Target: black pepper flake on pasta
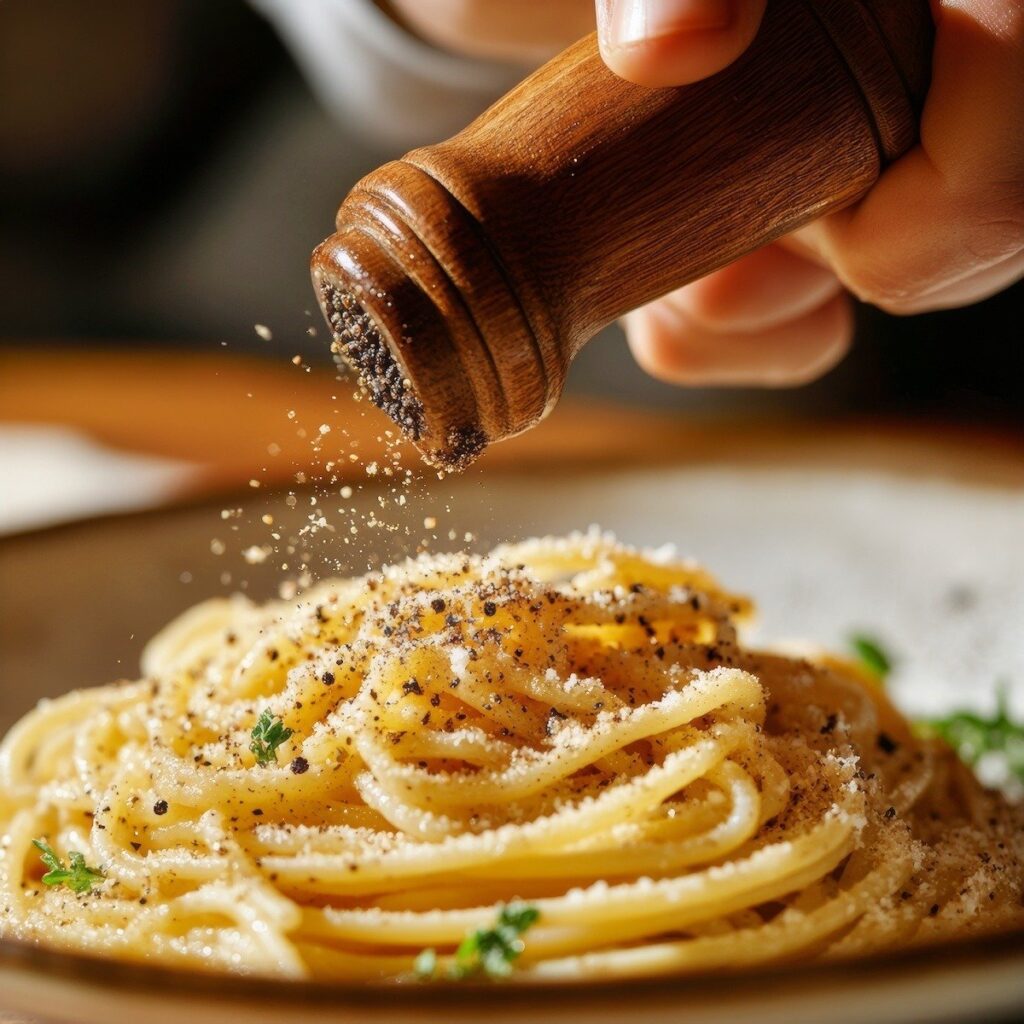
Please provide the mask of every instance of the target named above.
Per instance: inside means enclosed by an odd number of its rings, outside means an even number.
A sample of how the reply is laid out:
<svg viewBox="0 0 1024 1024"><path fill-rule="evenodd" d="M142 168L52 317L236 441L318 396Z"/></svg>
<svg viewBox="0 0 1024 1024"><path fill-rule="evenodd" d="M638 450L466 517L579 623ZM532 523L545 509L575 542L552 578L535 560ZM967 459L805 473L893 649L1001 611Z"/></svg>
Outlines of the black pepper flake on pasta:
<svg viewBox="0 0 1024 1024"><path fill-rule="evenodd" d="M159 816L165 815L168 811L169 807L167 800L163 799L158 799L153 806L153 813Z"/></svg>
<svg viewBox="0 0 1024 1024"><path fill-rule="evenodd" d="M566 721L568 716L566 714L559 712L556 708L552 707L549 711L545 724L545 732L549 737L554 735L558 730L560 723Z"/></svg>
<svg viewBox="0 0 1024 1024"><path fill-rule="evenodd" d="M431 602L431 607L434 612L439 613L445 612L446 604L443 598L434 598Z"/></svg>
<svg viewBox="0 0 1024 1024"><path fill-rule="evenodd" d="M485 601L483 607L484 615L488 617L492 617L496 614L497 608L495 602L491 601Z"/></svg>
<svg viewBox="0 0 1024 1024"><path fill-rule="evenodd" d="M409 695L409 694L422 695L422 689L415 676L403 683L402 688L404 694Z"/></svg>
<svg viewBox="0 0 1024 1024"><path fill-rule="evenodd" d="M305 757L299 756L294 758L290 764L290 769L293 774L298 775L306 773L309 768L309 762Z"/></svg>
<svg viewBox="0 0 1024 1024"><path fill-rule="evenodd" d="M333 672L329 671L324 671L321 677L323 684L329 686L334 684L335 680L335 676Z"/></svg>
<svg viewBox="0 0 1024 1024"><path fill-rule="evenodd" d="M878 734L877 741L878 748L887 754L893 754L899 747L899 743L883 731Z"/></svg>

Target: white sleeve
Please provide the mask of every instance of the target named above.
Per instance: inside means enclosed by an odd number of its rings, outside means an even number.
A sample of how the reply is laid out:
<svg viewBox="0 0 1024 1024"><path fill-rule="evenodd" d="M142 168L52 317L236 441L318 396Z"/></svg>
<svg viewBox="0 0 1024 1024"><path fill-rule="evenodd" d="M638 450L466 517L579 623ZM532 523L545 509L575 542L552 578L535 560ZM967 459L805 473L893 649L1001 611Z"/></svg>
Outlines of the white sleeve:
<svg viewBox="0 0 1024 1024"><path fill-rule="evenodd" d="M457 56L432 47L403 29L370 0L250 0L280 32L319 100L337 117L377 142L403 150L422 144L438 141L455 133L522 77L528 69Z"/></svg>

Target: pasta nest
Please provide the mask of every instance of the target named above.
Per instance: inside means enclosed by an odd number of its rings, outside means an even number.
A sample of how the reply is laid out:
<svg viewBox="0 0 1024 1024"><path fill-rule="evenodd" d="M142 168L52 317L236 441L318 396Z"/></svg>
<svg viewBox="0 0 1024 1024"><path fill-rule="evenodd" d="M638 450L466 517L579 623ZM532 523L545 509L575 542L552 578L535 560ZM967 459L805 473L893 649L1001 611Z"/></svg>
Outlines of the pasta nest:
<svg viewBox="0 0 1024 1024"><path fill-rule="evenodd" d="M488 926L498 904L525 899L540 912L517 963L517 977L571 979L709 970L800 957L840 957L1022 924L1021 813L981 787L943 744L918 738L876 685L852 664L825 655L811 660L745 648L736 635L751 606L669 551L640 552L595 531L499 548L487 555L426 556L356 579L323 581L294 600L256 605L240 597L204 602L167 627L146 649L142 680L83 690L41 705L15 726L0 748L1 934L108 956L288 977L363 979L408 977L416 952L434 946L443 966L467 931ZM104 878L86 894L45 885L31 840L43 835L60 851L79 850ZM251 750L254 724L267 711L290 732L263 764Z"/></svg>

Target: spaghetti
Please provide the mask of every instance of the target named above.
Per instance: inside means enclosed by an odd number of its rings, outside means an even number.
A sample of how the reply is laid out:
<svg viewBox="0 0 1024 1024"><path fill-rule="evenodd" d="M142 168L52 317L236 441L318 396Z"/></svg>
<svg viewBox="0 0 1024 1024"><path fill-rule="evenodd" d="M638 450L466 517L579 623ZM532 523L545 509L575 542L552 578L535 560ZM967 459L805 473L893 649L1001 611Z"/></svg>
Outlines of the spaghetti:
<svg viewBox="0 0 1024 1024"><path fill-rule="evenodd" d="M467 932L488 926L498 905L524 900L537 910L515 976L569 980L707 970L802 957L837 957L1023 924L1021 813L982 788L942 743L917 739L877 687L840 660L808 661L744 649L735 630L749 609L699 568L657 552L638 553L594 532L495 549L489 556L425 556L362 578L323 582L293 601L257 606L241 598L205 602L182 616L149 644L142 678L44 702L13 728L0 747L0 933L7 937L115 957L216 970L326 979L408 978L417 952L432 946L442 970ZM37 838L63 858L77 850L98 875L81 890L43 883Z"/></svg>

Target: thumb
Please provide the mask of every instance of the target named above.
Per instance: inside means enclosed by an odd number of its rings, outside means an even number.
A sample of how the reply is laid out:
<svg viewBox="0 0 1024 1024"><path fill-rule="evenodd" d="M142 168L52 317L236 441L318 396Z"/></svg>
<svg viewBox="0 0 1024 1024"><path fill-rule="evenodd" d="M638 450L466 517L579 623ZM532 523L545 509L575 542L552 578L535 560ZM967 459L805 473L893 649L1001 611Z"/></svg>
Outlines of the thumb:
<svg viewBox="0 0 1024 1024"><path fill-rule="evenodd" d="M652 87L664 87L688 84L717 73L735 60L748 46L755 36L765 9L766 0L596 0L600 48L605 63L618 75L637 84Z"/></svg>

